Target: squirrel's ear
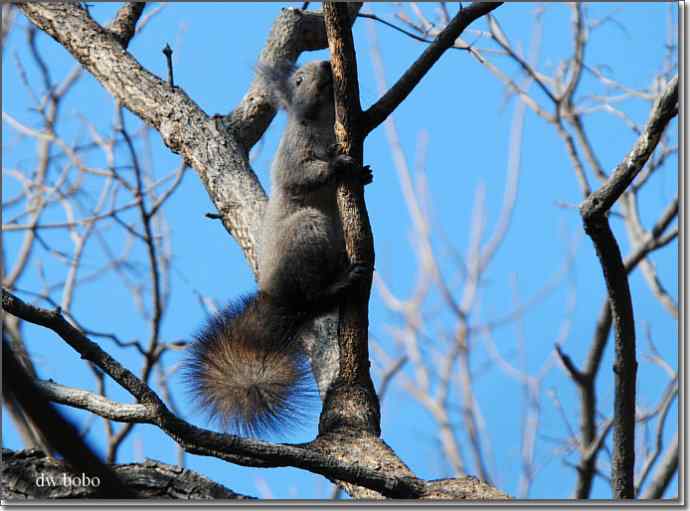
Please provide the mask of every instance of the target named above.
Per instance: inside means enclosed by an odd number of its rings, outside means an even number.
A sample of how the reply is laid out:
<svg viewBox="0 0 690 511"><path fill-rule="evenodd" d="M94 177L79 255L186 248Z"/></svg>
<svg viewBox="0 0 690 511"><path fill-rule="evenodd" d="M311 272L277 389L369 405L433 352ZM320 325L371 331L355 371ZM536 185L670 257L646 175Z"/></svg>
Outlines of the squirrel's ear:
<svg viewBox="0 0 690 511"><path fill-rule="evenodd" d="M282 61L271 64L260 62L255 65L257 77L262 83L263 87L270 96L276 107L280 107L287 109L292 102L292 96L293 92L289 80L291 76L297 68L290 62Z"/></svg>

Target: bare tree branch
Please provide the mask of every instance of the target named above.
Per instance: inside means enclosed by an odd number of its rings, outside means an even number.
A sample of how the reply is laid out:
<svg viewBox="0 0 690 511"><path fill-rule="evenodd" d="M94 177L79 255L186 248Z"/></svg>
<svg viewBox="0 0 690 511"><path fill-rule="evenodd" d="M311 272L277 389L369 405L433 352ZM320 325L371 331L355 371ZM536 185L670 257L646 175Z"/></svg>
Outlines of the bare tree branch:
<svg viewBox="0 0 690 511"><path fill-rule="evenodd" d="M339 348L339 370L337 380L327 392L319 428L322 433L351 422L348 426L380 435L380 407L369 372L368 347L368 304L371 286L371 273L353 291L347 294L341 306L338 340ZM329 44L334 82L335 104L335 134L341 153L351 157L357 165L362 165L364 133L360 131L360 120L361 112L356 59L346 4L325 2L323 8ZM347 255L351 264L363 263L373 270L374 260L373 238L361 182L354 175L337 183L337 201L342 223ZM359 171L356 165L353 170Z"/></svg>
<svg viewBox="0 0 690 511"><path fill-rule="evenodd" d="M112 34L92 20L84 9L73 3L23 3L18 6L32 22L57 40L124 106L159 131L165 144L174 152L180 153L198 173L217 209L223 216L224 224L242 247L249 261L255 265L254 248L258 233L260 216L266 197L246 158L246 151L223 125L207 115L178 86L172 91L167 83L143 68L132 55L122 49L120 42ZM83 37L88 37L91 44L83 45ZM238 204L247 206L239 208Z"/></svg>
<svg viewBox="0 0 690 511"><path fill-rule="evenodd" d="M656 428L653 451L647 457L644 461L638 477L635 484L636 488L636 493L638 496L653 466L659 457L663 446L663 436L666 419L673 403L678 394L678 385L677 378L675 375L667 391L665 392L657 409L643 420L648 420L655 415L659 416Z"/></svg>
<svg viewBox="0 0 690 511"><path fill-rule="evenodd" d="M15 10L13 4L9 3L5 3L2 5L1 22L2 24L0 30L0 51L4 52L5 42L7 36L11 29L14 20L15 14Z"/></svg>
<svg viewBox="0 0 690 511"><path fill-rule="evenodd" d="M580 208L586 233L592 238L604 273L615 330L615 352L614 455L612 467L612 481L615 498L635 498L634 477L634 458L636 373L637 369L633 312L627 275L617 242L610 228L606 214L641 169L655 148L666 125L677 112L678 80L676 76L656 102L653 108L645 130L624 160L601 187L584 200Z"/></svg>
<svg viewBox="0 0 690 511"><path fill-rule="evenodd" d="M395 109L412 91L425 75L448 48L452 47L457 38L473 21L499 7L502 3L482 2L473 2L470 6L462 8L460 12L452 19L437 37L434 43L428 46L419 57L406 71L394 85L378 101L362 114L362 128L364 133L369 133L384 121Z"/></svg>
<svg viewBox="0 0 690 511"><path fill-rule="evenodd" d="M119 40L121 45L126 49L135 33L137 23L143 12L147 2L126 2L118 11L115 17L109 26L110 32Z"/></svg>
<svg viewBox="0 0 690 511"><path fill-rule="evenodd" d="M679 464L679 453L678 436L676 435L673 441L668 447L656 472L653 477L651 482L646 490L640 497L642 499L658 499L662 498L675 473L677 472Z"/></svg>
<svg viewBox="0 0 690 511"><path fill-rule="evenodd" d="M20 364L8 344L3 339L3 389L12 395L30 418L34 424L40 425L41 430L52 448L59 452L72 467L72 471L85 473L90 477L95 476L99 478L98 494L107 498L136 498L136 492L126 487L108 466L104 465L95 453L83 440L74 426L57 412L40 390L33 384L33 380ZM5 304L5 294L3 289L3 309Z"/></svg>
<svg viewBox="0 0 690 511"><path fill-rule="evenodd" d="M580 207L585 221L604 215L622 194L641 170L656 147L663 132L669 122L678 112L678 76L676 75L669 83L665 89L655 102L644 130L624 160L619 164L606 182L595 192L585 199Z"/></svg>
<svg viewBox="0 0 690 511"><path fill-rule="evenodd" d="M150 408L142 404L134 404L118 403L91 392L58 384L51 381L35 381L36 384L51 401L90 411L102 417L120 422L153 423L155 416Z"/></svg>
<svg viewBox="0 0 690 511"><path fill-rule="evenodd" d="M589 445L587 456L582 456L578 465L578 475L575 493L575 498L582 499L589 497L593 478L595 474L596 455L599 453L594 448L597 435L596 414L596 401L595 382L608 338L612 324L612 317L608 297L603 305L596 324L595 332L588 356L583 370L579 370L568 356L557 347L558 352L565 366L579 388L581 408L580 414L581 430L581 443L585 446ZM664 231L677 213L677 198L665 210L650 232L647 241L638 246L624 261L625 270L628 274L633 271L639 262L652 251L665 245L671 239L677 235L677 230L669 236L661 237Z"/></svg>
<svg viewBox="0 0 690 511"><path fill-rule="evenodd" d="M389 477L384 473L364 467L355 463L342 462L331 456L321 454L309 449L309 445L271 444L267 442L246 439L232 435L216 433L196 427L180 419L169 410L153 390L64 319L60 312L40 309L27 304L3 289L2 294L2 306L4 310L20 318L53 330L85 359L94 363L134 396L143 405L148 407L155 418L153 422L190 453L217 457L240 465L265 467L290 465L370 488L390 497L418 497L424 493L424 483L414 477Z"/></svg>

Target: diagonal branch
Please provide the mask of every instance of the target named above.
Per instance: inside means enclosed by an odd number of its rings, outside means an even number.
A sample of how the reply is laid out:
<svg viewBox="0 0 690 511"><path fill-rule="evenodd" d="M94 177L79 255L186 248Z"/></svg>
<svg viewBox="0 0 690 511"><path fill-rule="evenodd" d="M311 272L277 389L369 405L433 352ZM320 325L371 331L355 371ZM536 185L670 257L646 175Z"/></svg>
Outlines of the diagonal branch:
<svg viewBox="0 0 690 511"><path fill-rule="evenodd" d="M31 22L54 38L100 82L116 100L159 132L164 143L174 152L181 154L198 173L217 209L222 214L225 226L238 242L250 261L255 262L254 249L262 207L265 202L265 194L249 165L245 151L227 129L211 118L179 87L171 89L167 83L144 68L130 53L123 49L120 41L113 33L96 23L78 3L23 3L17 4Z"/></svg>
<svg viewBox="0 0 690 511"><path fill-rule="evenodd" d="M384 121L412 91L421 80L447 49L451 47L466 27L478 18L490 12L500 6L502 2L474 2L467 7L462 8L459 12L438 35L433 44L429 45L412 65L406 71L394 85L373 105L363 113L361 126L364 134L369 133Z"/></svg>
<svg viewBox="0 0 690 511"><path fill-rule="evenodd" d="M126 486L112 470L100 460L98 456L83 439L75 427L60 414L50 403L48 399L34 384L33 378L22 366L7 342L3 340L2 344L3 354L3 377L2 382L4 390L11 394L33 423L37 425L45 436L50 447L61 454L71 467L73 473L80 473L99 478L99 496L107 498L136 498L136 492ZM3 293L3 307L5 301Z"/></svg>
<svg viewBox="0 0 690 511"><path fill-rule="evenodd" d="M364 467L358 464L345 463L332 456L324 455L309 449L309 445L274 444L206 430L193 426L172 413L152 389L63 318L59 310L52 311L30 306L3 288L2 293L2 310L24 320L53 330L85 359L93 363L117 382L148 409L153 418L151 422L156 425L189 453L215 457L245 466L266 467L292 466L371 488L388 497L407 498L420 496L424 490L424 483L416 478L408 476L389 477L385 472Z"/></svg>
<svg viewBox="0 0 690 511"><path fill-rule="evenodd" d="M35 380L35 384L47 398L54 402L90 411L101 417L121 422L132 423L153 423L154 415L151 408L141 404L128 404L115 402L97 394L84 390L58 384L52 381L45 381Z"/></svg>
<svg viewBox="0 0 690 511"><path fill-rule="evenodd" d="M119 41L123 48L127 48L136 30L136 25L142 14L147 2L126 2L118 11L115 17L108 27L110 31Z"/></svg>
<svg viewBox="0 0 690 511"><path fill-rule="evenodd" d="M656 147L663 132L669 122L678 112L678 76L676 75L655 102L644 130L635 143L632 149L625 158L616 168L607 181L596 191L591 194L581 205L581 210L584 220L604 215L613 205L642 169Z"/></svg>
<svg viewBox="0 0 690 511"><path fill-rule="evenodd" d="M654 476L652 481L645 492L639 497L642 499L661 499L665 491L668 487L674 475L678 470L679 464L679 451L678 436L676 435L674 439L667 449L659 466Z"/></svg>

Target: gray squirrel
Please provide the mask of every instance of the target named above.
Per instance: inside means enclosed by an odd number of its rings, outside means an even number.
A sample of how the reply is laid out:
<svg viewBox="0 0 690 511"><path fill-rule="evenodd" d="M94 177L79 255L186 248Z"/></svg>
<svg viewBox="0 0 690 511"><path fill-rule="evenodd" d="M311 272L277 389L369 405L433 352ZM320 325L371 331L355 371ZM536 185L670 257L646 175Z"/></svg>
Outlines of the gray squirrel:
<svg viewBox="0 0 690 511"><path fill-rule="evenodd" d="M337 180L347 172L358 171L362 184L373 181L369 166L358 167L350 157L336 154L332 71L329 61L309 62L297 70L284 66L259 66L258 73L277 106L287 110L288 122L272 165L272 193L267 206L257 247L258 277L259 292L232 303L209 320L195 337L187 364L187 372L197 404L226 429L245 435L258 436L268 432L282 432L299 423L313 391L308 358L295 336L304 323L334 308L345 290L355 283L370 269L362 264L348 264L336 197Z"/></svg>

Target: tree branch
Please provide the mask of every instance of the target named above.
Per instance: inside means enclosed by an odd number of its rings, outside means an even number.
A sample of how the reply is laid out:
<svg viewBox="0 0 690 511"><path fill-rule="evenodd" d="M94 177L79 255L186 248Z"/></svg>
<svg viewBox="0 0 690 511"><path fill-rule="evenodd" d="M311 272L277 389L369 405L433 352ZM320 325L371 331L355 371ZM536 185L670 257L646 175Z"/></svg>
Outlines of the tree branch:
<svg viewBox="0 0 690 511"><path fill-rule="evenodd" d="M661 499L678 468L679 460L679 453L678 436L676 435L673 441L669 446L650 484L645 492L639 497L642 499Z"/></svg>
<svg viewBox="0 0 690 511"><path fill-rule="evenodd" d="M452 47L457 38L473 21L499 7L503 2L473 2L470 6L462 8L460 12L456 15L438 35L433 44L429 45L412 65L406 71L394 85L373 105L362 115L361 128L364 134L368 134L385 120L410 93L448 48Z"/></svg>
<svg viewBox="0 0 690 511"><path fill-rule="evenodd" d="M341 306L338 341L339 345L339 371L337 379L327 392L319 428L321 434L345 425L358 429L364 429L378 436L380 432L380 413L379 404L369 372L368 335L368 303L371 286L371 272L358 287L346 296ZM323 6L334 80L336 122L334 127L336 139L342 153L352 158L358 166L362 163L364 134L360 126L361 113L355 53L346 4L325 2ZM361 182L354 175L340 181L337 186L337 202L340 213L349 263L363 263L373 269L375 258L372 235Z"/></svg>
<svg viewBox="0 0 690 511"><path fill-rule="evenodd" d="M636 389L636 377L637 369L634 322L632 303L627 276L619 248L606 216L585 219L584 224L585 231L593 241L604 274L615 331L615 358L613 370L615 374L614 423L614 447L612 465L612 478L614 498L634 498L635 421Z"/></svg>
<svg viewBox="0 0 690 511"><path fill-rule="evenodd" d="M288 8L282 10L274 23L265 46L259 56L258 63L267 66L288 63L294 64L302 52L324 49L328 44L322 13L305 11L298 9ZM234 110L225 117L225 121L247 153L261 137L274 117L276 110L264 88L262 79L255 78L244 97ZM349 25L353 24L362 4L353 2L347 4Z"/></svg>
<svg viewBox="0 0 690 511"><path fill-rule="evenodd" d="M70 469L63 461L52 458L35 449L14 452L8 449L3 449L2 479L3 497L12 500L78 498L93 498L98 496L98 488L91 485L69 485L63 476ZM138 498L155 499L203 500L214 499L245 499L249 497L238 494L219 484L189 470L155 461L148 460L143 463L133 463L109 466L127 487L136 489ZM43 481L44 485L39 485L37 481Z"/></svg>
<svg viewBox="0 0 690 511"><path fill-rule="evenodd" d="M147 2L126 2L118 11L115 17L108 27L111 33L115 36L125 50L135 33L136 29L136 25L144 10Z"/></svg>
<svg viewBox="0 0 690 511"><path fill-rule="evenodd" d="M133 423L154 423L155 415L150 407L142 404L128 404L115 402L97 394L81 389L61 385L51 381L35 381L36 385L51 401L81 409L87 410L99 416L120 422Z"/></svg>
<svg viewBox="0 0 690 511"><path fill-rule="evenodd" d="M35 425L40 429L52 449L60 453L70 466L69 471L74 475L81 473L90 478L96 477L99 481L96 493L99 497L110 498L136 498L136 493L126 486L110 468L102 462L80 435L76 428L57 411L34 384L32 378L18 361L7 342L3 340L3 375L2 382L4 391L9 393Z"/></svg>
<svg viewBox="0 0 690 511"><path fill-rule="evenodd" d="M143 68L135 58L123 48L117 37L94 21L78 3L19 3L19 7L32 22L59 42L124 106L159 132L164 143L174 152L181 154L198 173L218 211L223 215L224 225L239 243L249 261L256 267L254 250L266 196L250 166L244 149L223 124L210 117L178 86L171 90L167 83Z"/></svg>
<svg viewBox="0 0 690 511"><path fill-rule="evenodd" d="M678 75L676 75L655 102L645 128L624 160L619 164L606 182L597 190L584 200L580 208L584 220L604 215L613 205L642 169L656 147L663 132L669 122L678 113Z"/></svg>
<svg viewBox="0 0 690 511"><path fill-rule="evenodd" d="M581 372L570 362L581 380L574 378L580 394L581 410L581 441L585 446L594 444L597 429L596 422L596 396L594 384L608 339L612 323L612 317L608 297L603 305L596 324L594 336L584 368ZM662 238L663 233L677 213L678 205L677 197L664 211L649 233L649 238L630 253L624 261L625 271L629 274L634 270L639 262L651 252L663 246L677 236L677 229ZM582 456L578 465L578 476L576 485L575 498L580 499L585 499L589 497L594 476L597 450L588 449L588 456Z"/></svg>
<svg viewBox="0 0 690 511"><path fill-rule="evenodd" d="M618 245L608 222L607 212L642 168L653 151L670 119L677 113L678 89L677 75L655 103L645 129L624 160L601 187L584 200L580 207L585 230L593 242L604 274L615 332L615 351L614 448L612 464L612 479L614 498L635 498L634 488L636 377L637 367L633 310L626 269Z"/></svg>
<svg viewBox="0 0 690 511"><path fill-rule="evenodd" d="M226 434L221 434L195 427L173 414L152 389L64 319L60 311L51 311L30 306L3 288L2 293L2 306L5 311L24 320L53 330L85 359L93 363L111 377L147 407L153 418L152 422L190 453L211 456L242 465L264 467L292 466L308 470L332 478L350 482L373 489L388 497L401 498L417 497L423 494L425 484L414 477L388 477L384 472L364 467L356 463L346 463L337 458L315 452L307 445L273 444Z"/></svg>

